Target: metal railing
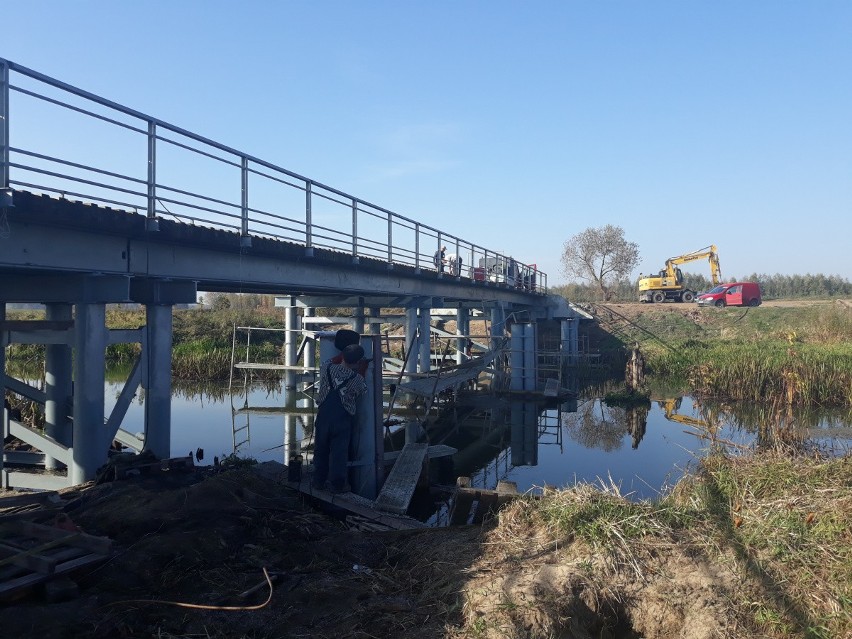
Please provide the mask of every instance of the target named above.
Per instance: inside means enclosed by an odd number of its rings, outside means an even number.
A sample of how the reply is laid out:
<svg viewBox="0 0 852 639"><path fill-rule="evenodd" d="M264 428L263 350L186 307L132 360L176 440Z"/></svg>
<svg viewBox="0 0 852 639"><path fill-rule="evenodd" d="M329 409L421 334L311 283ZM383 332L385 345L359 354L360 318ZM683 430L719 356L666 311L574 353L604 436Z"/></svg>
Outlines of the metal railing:
<svg viewBox="0 0 852 639"><path fill-rule="evenodd" d="M390 270L397 264L435 272L434 254L445 245L449 262L443 270L446 277L547 293L547 276L536 267L409 218L263 160L0 58L0 190L21 188L145 213L149 229L156 230L160 217L239 233L241 246L251 247L251 237L265 237L303 245L308 256L317 248L350 254L356 264L362 257L385 262Z"/></svg>

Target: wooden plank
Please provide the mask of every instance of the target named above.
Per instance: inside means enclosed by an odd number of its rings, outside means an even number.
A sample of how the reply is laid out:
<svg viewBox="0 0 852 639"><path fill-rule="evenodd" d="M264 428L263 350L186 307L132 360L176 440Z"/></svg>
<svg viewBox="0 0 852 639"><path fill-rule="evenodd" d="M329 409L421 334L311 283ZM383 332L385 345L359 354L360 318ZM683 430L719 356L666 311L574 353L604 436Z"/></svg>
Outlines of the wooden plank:
<svg viewBox="0 0 852 639"><path fill-rule="evenodd" d="M19 591L44 582L56 575L64 574L85 566L106 560L107 556L101 554L93 553L56 565L53 575L43 575L34 573L0 583L0 598L7 597Z"/></svg>
<svg viewBox="0 0 852 639"><path fill-rule="evenodd" d="M22 532L37 538L48 539L55 539L64 544L84 549L93 552L108 554L112 551L112 540L106 537L99 537L80 532L69 533L69 531L37 523L25 521L18 524Z"/></svg>
<svg viewBox="0 0 852 639"><path fill-rule="evenodd" d="M378 509L401 514L406 512L422 472L428 449L428 443L407 443L401 452L384 483L375 501L375 505Z"/></svg>
<svg viewBox="0 0 852 639"><path fill-rule="evenodd" d="M311 484L309 475L306 474L300 482L283 482L287 485L306 495L377 522L395 530L407 530L426 527L424 523L410 517L385 513L376 510L372 501L351 493L334 493L321 489L314 488Z"/></svg>
<svg viewBox="0 0 852 639"><path fill-rule="evenodd" d="M8 508L40 504L58 497L57 491L43 491L16 495L0 497L0 510Z"/></svg>
<svg viewBox="0 0 852 639"><path fill-rule="evenodd" d="M44 574L49 574L54 572L57 561L53 558L38 554L40 550L38 547L30 550L22 552L20 548L0 542L0 554L3 558L0 564L9 563L28 570Z"/></svg>

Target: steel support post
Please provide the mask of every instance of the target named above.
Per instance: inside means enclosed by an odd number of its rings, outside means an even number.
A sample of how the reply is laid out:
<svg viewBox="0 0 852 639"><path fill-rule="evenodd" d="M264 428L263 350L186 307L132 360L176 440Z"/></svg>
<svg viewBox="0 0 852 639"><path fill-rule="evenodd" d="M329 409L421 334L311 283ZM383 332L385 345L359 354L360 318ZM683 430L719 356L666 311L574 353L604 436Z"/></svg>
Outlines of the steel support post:
<svg viewBox="0 0 852 639"><path fill-rule="evenodd" d="M578 351L578 322L575 318L562 319L560 323L561 339L561 344L560 344L563 360L567 360L569 364L574 365L577 363Z"/></svg>
<svg viewBox="0 0 852 639"><path fill-rule="evenodd" d="M538 374L537 365L537 326L534 322L524 323L524 348L523 352L524 360L524 390L529 391L537 391L537 385Z"/></svg>
<svg viewBox="0 0 852 639"><path fill-rule="evenodd" d="M418 348L418 309L415 307L409 307L405 309L406 315L406 326L405 330L406 342L406 352L405 373L409 375L409 379L412 379L411 375L417 372L418 366L418 358L414 350ZM425 339L422 335L419 339Z"/></svg>
<svg viewBox="0 0 852 639"><path fill-rule="evenodd" d="M514 323L511 327L510 332L511 336L510 341L510 389L514 391L519 391L525 389L525 359L524 354L526 346L525 324Z"/></svg>
<svg viewBox="0 0 852 639"><path fill-rule="evenodd" d="M109 444L106 435L104 400L105 374L105 350L107 343L107 330L105 324L105 303L77 303L75 309L76 313L74 329L74 388L72 442L73 446L71 467L69 471L69 485L76 485L94 479L97 470L107 459Z"/></svg>
<svg viewBox="0 0 852 639"><path fill-rule="evenodd" d="M491 345L492 349L497 349L502 342L505 334L505 312L501 305L495 305L491 310Z"/></svg>
<svg viewBox="0 0 852 639"><path fill-rule="evenodd" d="M381 307L370 307L370 315L371 321L369 325L369 335L381 335L381 323L374 320L381 318Z"/></svg>
<svg viewBox="0 0 852 639"><path fill-rule="evenodd" d="M0 61L0 191L9 189L9 175L10 171L9 162L9 125L10 121L9 100L9 69L8 62L4 61ZM0 192L0 199L4 194Z"/></svg>
<svg viewBox="0 0 852 639"><path fill-rule="evenodd" d="M353 308L353 330L360 335L365 334L365 308L362 303Z"/></svg>
<svg viewBox="0 0 852 639"><path fill-rule="evenodd" d="M72 350L68 344L47 344L45 355L45 434L65 446L71 446L71 425L69 419L69 411L73 386L72 381ZM72 305L64 303L46 304L46 321L67 321L72 319ZM45 455L45 468L51 470L64 467L55 458Z"/></svg>
<svg viewBox="0 0 852 639"><path fill-rule="evenodd" d="M155 121L148 121L148 160L147 183L147 208L146 229L149 231L157 231L159 227L156 215L156 150L157 128Z"/></svg>
<svg viewBox="0 0 852 639"><path fill-rule="evenodd" d="M457 311L457 322L456 335L458 335L457 341L456 364L461 365L467 358L467 344L469 337L470 314L469 309L460 306Z"/></svg>
<svg viewBox="0 0 852 639"><path fill-rule="evenodd" d="M295 304L295 297L291 297L289 305L285 309L285 364L288 368L285 372L285 390L293 392L296 388L296 372L292 367L297 366L297 356L299 331L297 310Z"/></svg>
<svg viewBox="0 0 852 639"><path fill-rule="evenodd" d="M419 310L419 330L421 337L420 345L419 368L420 372L429 372L431 368L432 351L431 350L431 322L430 307L421 307Z"/></svg>
<svg viewBox="0 0 852 639"><path fill-rule="evenodd" d="M142 377L145 390L145 441L144 450L152 452L157 458L164 459L171 456L171 371L172 333L172 305L148 304L146 308L146 337L144 347L148 364Z"/></svg>
<svg viewBox="0 0 852 639"><path fill-rule="evenodd" d="M316 366L316 352L315 343L312 341L306 344L304 352L304 366L306 371L312 371ZM303 314L304 318L313 317L315 316L315 309L312 307L307 307L303 309Z"/></svg>

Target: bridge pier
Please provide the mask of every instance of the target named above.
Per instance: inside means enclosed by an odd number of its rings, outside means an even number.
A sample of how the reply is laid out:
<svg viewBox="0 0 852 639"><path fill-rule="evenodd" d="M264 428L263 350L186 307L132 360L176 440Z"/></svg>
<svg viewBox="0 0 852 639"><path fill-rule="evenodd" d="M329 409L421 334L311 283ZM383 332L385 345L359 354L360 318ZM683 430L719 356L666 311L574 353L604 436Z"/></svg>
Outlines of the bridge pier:
<svg viewBox="0 0 852 639"><path fill-rule="evenodd" d="M470 330L470 313L469 309L460 304L457 310L456 335L460 336L456 340L457 349L456 354L456 364L461 365L467 358L467 347L468 337Z"/></svg>
<svg viewBox="0 0 852 639"><path fill-rule="evenodd" d="M72 452L69 474L69 485L79 484L94 478L97 470L105 462L109 444L104 423L105 352L107 344L107 331L105 323L105 303L78 303L75 308L76 314L74 324L74 346L75 354L73 370L74 384L73 407Z"/></svg>
<svg viewBox="0 0 852 639"><path fill-rule="evenodd" d="M145 430L146 436L143 450L152 452L156 457L161 459L170 457L171 421L171 362L173 326L172 305L148 304L146 308L146 327L143 348L147 353L145 371L142 377L145 394Z"/></svg>
<svg viewBox="0 0 852 639"><path fill-rule="evenodd" d="M4 414L4 429L41 452L24 454L4 450L0 486L44 489L75 485L93 479L107 459L112 442L116 439L137 450L149 450L161 458L170 456L171 420L171 382L172 308L175 303L195 302L196 283L146 279L133 280L127 276L58 275L54 276L20 276L0 290L0 393L8 388L16 394L44 405L45 423L44 434ZM6 375L5 348L10 343L45 344L45 391ZM139 342L141 352L108 418L105 413L106 352L111 343ZM106 324L106 308L108 303L143 303L146 311L146 326L140 329L109 329ZM122 420L140 385L145 391L143 440L121 428ZM45 304L45 320L6 321L6 306L9 301ZM25 472L44 469L52 473ZM66 467L67 475L57 474Z"/></svg>
<svg viewBox="0 0 852 639"><path fill-rule="evenodd" d="M418 370L422 373L428 373L431 369L432 358L431 339L431 307L422 305L419 309L419 334L420 338L419 347L419 363ZM440 357L440 354L435 355Z"/></svg>
<svg viewBox="0 0 852 639"><path fill-rule="evenodd" d="M45 363L45 434L66 447L71 445L72 439L70 415L73 404L72 363L72 348L67 344L46 344ZM73 314L72 304L64 303L46 304L46 321L71 322ZM45 459L45 468L49 470L63 469L65 465L48 455Z"/></svg>
<svg viewBox="0 0 852 639"><path fill-rule="evenodd" d="M285 391L292 392L296 390L296 382L297 378L295 368L297 361L298 338L300 334L299 320L296 307L296 297L290 297L289 302L285 309L285 365L288 367L285 372Z"/></svg>
<svg viewBox="0 0 852 639"><path fill-rule="evenodd" d="M406 357L404 370L411 380L418 369L418 356L414 353L418 346L418 328L419 324L418 311L417 306L409 306L405 308L406 320L405 330L406 342Z"/></svg>

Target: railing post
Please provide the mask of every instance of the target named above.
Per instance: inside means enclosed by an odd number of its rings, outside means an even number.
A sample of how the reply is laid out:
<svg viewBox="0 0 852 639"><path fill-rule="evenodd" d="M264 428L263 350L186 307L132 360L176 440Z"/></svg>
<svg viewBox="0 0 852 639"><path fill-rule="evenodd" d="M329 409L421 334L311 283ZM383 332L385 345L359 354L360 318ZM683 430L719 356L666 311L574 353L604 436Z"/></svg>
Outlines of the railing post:
<svg viewBox="0 0 852 639"><path fill-rule="evenodd" d="M414 265L415 269L415 273L418 274L421 272L420 263L420 223L415 221L415 261Z"/></svg>
<svg viewBox="0 0 852 639"><path fill-rule="evenodd" d="M159 231L159 226L156 214L156 140L157 130L155 121L148 121L148 161L147 184L147 208L146 229L150 231Z"/></svg>
<svg viewBox="0 0 852 639"><path fill-rule="evenodd" d="M314 250L312 238L312 185L311 181L306 181L305 186L306 201L305 218L305 255L312 258L314 254Z"/></svg>
<svg viewBox="0 0 852 639"><path fill-rule="evenodd" d="M249 232L249 183L248 160L247 156L241 156L241 225L240 246L243 248L251 247L252 242Z"/></svg>
<svg viewBox="0 0 852 639"><path fill-rule="evenodd" d="M488 255L488 250L484 248L484 254L483 263L484 265L483 270L483 274L484 278L483 281L484 285L489 285L490 280L489 278Z"/></svg>
<svg viewBox="0 0 852 639"><path fill-rule="evenodd" d="M353 197L352 204L352 219L351 250L354 264L358 264L360 261L358 250L358 213L357 202Z"/></svg>
<svg viewBox="0 0 852 639"><path fill-rule="evenodd" d="M7 191L10 187L9 182L9 115L9 63L3 59L0 63L0 206L6 206L12 202L6 202L7 199L11 200L11 193Z"/></svg>
<svg viewBox="0 0 852 639"><path fill-rule="evenodd" d="M392 215L389 211L387 215L388 221L387 244L387 266L388 270L392 270L394 265L393 262L393 224Z"/></svg>
<svg viewBox="0 0 852 639"><path fill-rule="evenodd" d="M455 264L456 273L456 277L460 279L461 277L461 273L462 269L461 265L459 261L461 257L460 252L460 243L458 238L456 238L455 244L456 266Z"/></svg>

